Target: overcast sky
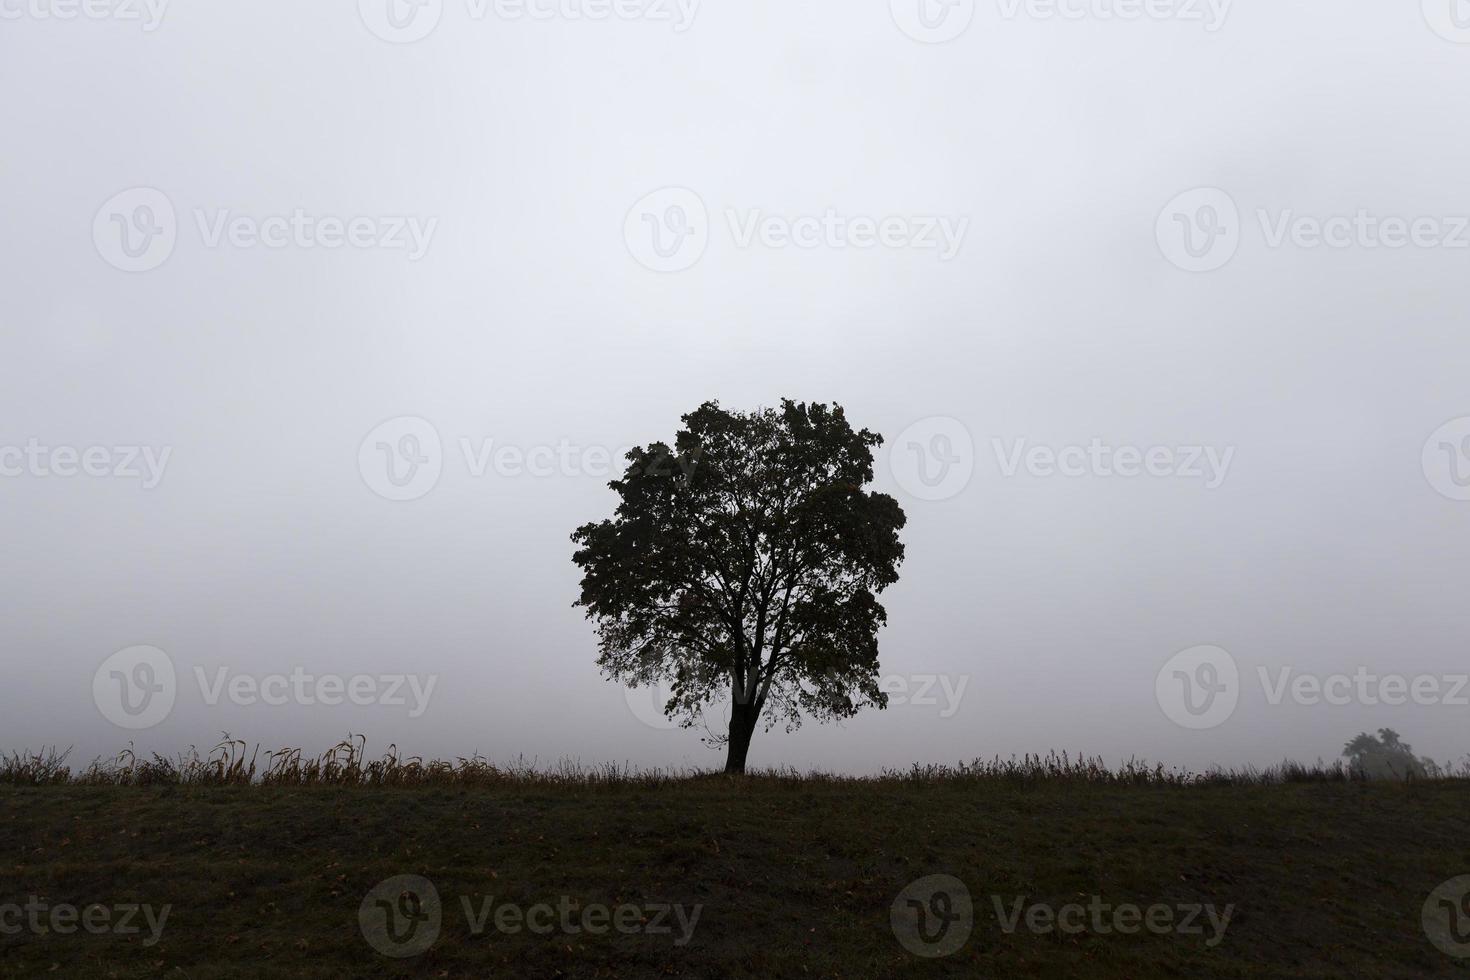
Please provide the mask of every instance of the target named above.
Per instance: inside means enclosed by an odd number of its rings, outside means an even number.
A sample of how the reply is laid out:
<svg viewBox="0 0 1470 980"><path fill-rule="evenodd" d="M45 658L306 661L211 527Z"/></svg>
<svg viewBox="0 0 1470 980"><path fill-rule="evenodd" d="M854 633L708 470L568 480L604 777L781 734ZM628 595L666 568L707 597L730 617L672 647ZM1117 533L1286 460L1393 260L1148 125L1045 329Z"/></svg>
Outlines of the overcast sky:
<svg viewBox="0 0 1470 980"><path fill-rule="evenodd" d="M672 437L681 415L709 398L742 410L791 398L840 402L854 422L887 436L876 481L905 507L907 556L880 643L894 706L841 725L756 735L751 763L853 771L1053 749L1198 767L1334 757L1353 733L1388 726L1440 761L1469 752L1470 331L1467 327L1470 11L1443 3L1301 2L926 0L511 2L381 0L231 4L0 0L0 365L0 657L0 749L73 745L79 761L134 744L169 754L219 735L320 750L350 731L426 755L716 766L696 732L663 730L598 673L568 533L612 512L606 461L627 445ZM368 703L334 705L334 677Z"/></svg>

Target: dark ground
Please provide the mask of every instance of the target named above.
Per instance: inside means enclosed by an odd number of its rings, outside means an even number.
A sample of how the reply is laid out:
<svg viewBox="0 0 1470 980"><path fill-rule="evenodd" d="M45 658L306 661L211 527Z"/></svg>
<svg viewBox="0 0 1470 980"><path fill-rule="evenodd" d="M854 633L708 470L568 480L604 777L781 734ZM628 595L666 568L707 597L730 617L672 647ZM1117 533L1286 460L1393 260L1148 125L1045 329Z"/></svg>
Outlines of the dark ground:
<svg viewBox="0 0 1470 980"><path fill-rule="evenodd" d="M981 783L833 782L711 777L662 786L367 789L360 787L0 787L0 903L171 905L160 938L47 932L0 933L0 975L88 977L742 977L1224 977L1301 978L1470 976L1470 960L1455 960L1430 944L1420 912L1434 887L1470 870L1470 786L1463 782L1172 787L1042 786L1027 788ZM1211 928L1191 935L1002 932L992 895L1060 906L1073 902L1236 906L1222 941L1210 947ZM471 931L460 901L491 898L498 904L675 904L704 906L687 946L675 945L681 930L656 935ZM423 955L399 960L374 952L359 926L359 907L377 882L403 873L427 876L443 898L443 931ZM890 906L909 882L936 873L962 879L974 898L974 932L953 956L926 960L904 950L890 923Z"/></svg>

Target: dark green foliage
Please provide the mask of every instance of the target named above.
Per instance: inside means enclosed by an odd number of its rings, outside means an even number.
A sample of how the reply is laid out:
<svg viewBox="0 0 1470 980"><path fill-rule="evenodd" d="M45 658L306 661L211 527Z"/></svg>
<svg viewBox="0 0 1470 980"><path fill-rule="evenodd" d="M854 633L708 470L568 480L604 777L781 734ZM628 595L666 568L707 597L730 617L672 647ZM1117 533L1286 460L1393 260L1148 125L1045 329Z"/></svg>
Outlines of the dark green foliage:
<svg viewBox="0 0 1470 980"><path fill-rule="evenodd" d="M660 442L630 451L625 476L610 484L620 499L613 519L585 525L574 532L575 562L584 571L579 604L595 622L600 641L599 665L608 677L634 686L664 681L672 692L664 710L688 726L698 723L704 705L730 698L729 771L743 771L749 740L758 722L796 727L804 716L825 720L848 718L865 706L886 707L887 697L879 688L878 632L886 617L876 595L897 580L904 549L897 536L906 519L893 497L864 489L873 479L873 449L883 441L873 432L852 429L841 407L783 401L781 407L738 414L708 403L686 416L672 446Z"/></svg>

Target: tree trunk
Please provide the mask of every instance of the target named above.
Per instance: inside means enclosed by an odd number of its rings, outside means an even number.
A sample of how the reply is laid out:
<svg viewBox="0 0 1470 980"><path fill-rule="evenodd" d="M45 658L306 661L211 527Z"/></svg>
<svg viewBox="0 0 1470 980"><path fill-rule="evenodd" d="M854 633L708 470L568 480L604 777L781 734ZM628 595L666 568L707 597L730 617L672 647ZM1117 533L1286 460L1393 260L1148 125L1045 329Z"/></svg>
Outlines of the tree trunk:
<svg viewBox="0 0 1470 980"><path fill-rule="evenodd" d="M751 740L757 723L759 708L752 704L742 704L737 700L732 702L731 709L727 761L725 769L726 773L744 774L746 767L746 760Z"/></svg>

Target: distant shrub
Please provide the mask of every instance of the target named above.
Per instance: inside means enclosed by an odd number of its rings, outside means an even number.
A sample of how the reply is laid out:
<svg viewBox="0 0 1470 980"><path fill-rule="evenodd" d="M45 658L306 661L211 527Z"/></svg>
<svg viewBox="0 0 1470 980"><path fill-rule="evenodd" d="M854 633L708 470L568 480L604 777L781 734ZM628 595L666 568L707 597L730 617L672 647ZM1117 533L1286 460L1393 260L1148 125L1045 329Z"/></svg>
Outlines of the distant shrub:
<svg viewBox="0 0 1470 980"><path fill-rule="evenodd" d="M1362 732L1344 746L1343 756L1349 759L1352 771L1365 779L1410 779L1435 778L1443 775L1442 769L1432 759L1415 757L1412 746L1401 741L1399 734L1391 728L1378 729L1378 737Z"/></svg>

